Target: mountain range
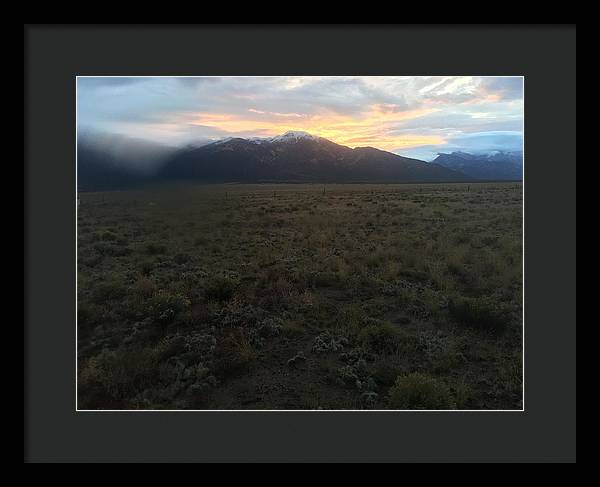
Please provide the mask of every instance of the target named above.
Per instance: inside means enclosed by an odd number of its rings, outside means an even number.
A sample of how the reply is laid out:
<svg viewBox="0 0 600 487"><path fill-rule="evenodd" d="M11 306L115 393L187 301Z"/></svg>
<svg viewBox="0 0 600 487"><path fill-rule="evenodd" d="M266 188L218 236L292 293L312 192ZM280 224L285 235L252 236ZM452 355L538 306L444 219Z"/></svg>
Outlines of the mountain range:
<svg viewBox="0 0 600 487"><path fill-rule="evenodd" d="M453 152L449 154L439 154L432 162L439 165L462 173L476 179L501 180L521 180L523 168L523 152L512 152L494 151L489 153L479 154L472 154L464 152Z"/></svg>
<svg viewBox="0 0 600 487"><path fill-rule="evenodd" d="M161 179L179 180L236 181L254 182L259 181L352 182L369 181L377 182L400 181L444 181L465 180L464 175L454 170L369 147L351 148L302 132L289 132L284 135L265 139L251 139L233 138L178 152L159 171Z"/></svg>
<svg viewBox="0 0 600 487"><path fill-rule="evenodd" d="M291 131L279 136L268 138L230 138L198 146L189 146L177 149L121 138L98 141L92 137L81 137L78 141L78 182L80 190L93 190L114 189L145 183L182 182L331 182L440 182L467 181L475 179L512 179L516 171L510 158L510 168L504 167L500 156L484 159L464 153L440 154L432 163L410 158L371 147L350 148L304 132ZM506 174L505 178L496 175Z"/></svg>

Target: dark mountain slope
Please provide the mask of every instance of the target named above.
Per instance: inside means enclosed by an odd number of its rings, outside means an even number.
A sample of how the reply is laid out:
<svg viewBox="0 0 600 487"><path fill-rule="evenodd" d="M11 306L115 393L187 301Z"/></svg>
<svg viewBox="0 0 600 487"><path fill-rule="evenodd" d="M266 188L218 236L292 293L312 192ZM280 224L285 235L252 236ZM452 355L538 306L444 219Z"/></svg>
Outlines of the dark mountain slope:
<svg viewBox="0 0 600 487"><path fill-rule="evenodd" d="M163 166L159 173L160 180L235 181L246 182L273 181L356 182L361 181L386 182L435 181L456 181L469 179L459 172L447 168L368 147L354 149L336 144L326 139L296 132L292 132L269 139L247 139L235 138L217 142L197 148L179 151Z"/></svg>
<svg viewBox="0 0 600 487"><path fill-rule="evenodd" d="M454 152L449 154L441 154L432 162L447 168L459 171L471 177L479 179L502 180L522 180L523 156L522 152L498 152L487 154L476 155L463 152Z"/></svg>

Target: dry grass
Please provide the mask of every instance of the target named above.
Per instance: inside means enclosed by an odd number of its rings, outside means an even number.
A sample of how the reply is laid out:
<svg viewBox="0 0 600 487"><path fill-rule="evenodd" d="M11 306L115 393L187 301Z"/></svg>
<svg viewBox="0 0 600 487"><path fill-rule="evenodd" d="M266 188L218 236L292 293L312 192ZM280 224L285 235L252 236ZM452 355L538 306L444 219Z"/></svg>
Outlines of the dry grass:
<svg viewBox="0 0 600 487"><path fill-rule="evenodd" d="M83 386L84 402L96 408L118 400L120 407L194 407L187 399L199 391L210 408L243 408L249 400L255 408L317 407L316 401L330 408L361 404L360 397L380 374L377 408L394 407L389 400L390 374L424 373L441 382L468 408L521 408L521 371L522 257L522 190L516 183L470 184L470 192L461 184L417 185L328 185L323 195L323 185L234 185L192 186L82 195L79 210L79 360L87 382L102 367L109 367L116 385L104 384L105 394ZM129 368L109 364L127 363L126 356L142 349L154 350L163 339L196 343L156 363L140 359L131 383L123 378ZM345 350L330 354L310 354L315 337L325 331L348 340ZM193 379L190 371L200 363L215 375L215 380ZM307 353L304 365L289 371L285 363L299 351ZM346 382L356 374L357 386L340 385L338 371L343 368ZM259 399L241 397L235 390L260 390ZM359 354L368 366L356 372ZM215 339L214 348L197 345ZM148 373L138 370L149 365Z"/></svg>

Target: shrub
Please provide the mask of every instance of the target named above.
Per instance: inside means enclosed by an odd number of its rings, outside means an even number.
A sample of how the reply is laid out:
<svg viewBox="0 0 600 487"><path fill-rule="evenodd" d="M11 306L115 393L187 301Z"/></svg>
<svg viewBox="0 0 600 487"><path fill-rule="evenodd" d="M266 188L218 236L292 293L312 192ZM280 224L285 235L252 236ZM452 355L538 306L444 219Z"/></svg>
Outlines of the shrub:
<svg viewBox="0 0 600 487"><path fill-rule="evenodd" d="M129 247L119 246L112 243L101 242L94 245L94 249L100 254L104 256L123 256L127 255L131 253L131 249Z"/></svg>
<svg viewBox="0 0 600 487"><path fill-rule="evenodd" d="M206 246L209 242L209 241L206 237L202 237L202 236L194 239L194 245L197 246Z"/></svg>
<svg viewBox="0 0 600 487"><path fill-rule="evenodd" d="M274 294L278 297L287 297L291 296L294 292L294 287L287 279L283 277L279 277L273 284L272 288Z"/></svg>
<svg viewBox="0 0 600 487"><path fill-rule="evenodd" d="M98 395L107 396L115 400L125 400L133 396L151 385L158 375L158 362L154 350L149 348L123 348L113 351L103 350L100 354L90 359L82 369L79 378L79 385L84 395Z"/></svg>
<svg viewBox="0 0 600 487"><path fill-rule="evenodd" d="M454 398L455 407L461 409L466 407L471 396L471 392L472 392L470 388L467 384L463 382L458 383L453 385L452 389Z"/></svg>
<svg viewBox="0 0 600 487"><path fill-rule="evenodd" d="M234 298L221 308L214 311L211 316L211 320L217 328L255 327L266 315L263 309L243 302Z"/></svg>
<svg viewBox="0 0 600 487"><path fill-rule="evenodd" d="M454 298L449 301L448 308L451 316L459 322L467 326L494 333L504 331L508 322L508 317L506 311L494 301L489 298Z"/></svg>
<svg viewBox="0 0 600 487"><path fill-rule="evenodd" d="M465 284L470 284L473 280L465 266L454 262L447 263L447 272L451 275L455 277L460 283Z"/></svg>
<svg viewBox="0 0 600 487"><path fill-rule="evenodd" d="M224 374L236 372L248 368L251 363L257 358L256 352L242 328L234 328L226 332L217 342L214 353L214 369L218 372Z"/></svg>
<svg viewBox="0 0 600 487"><path fill-rule="evenodd" d="M87 266L93 268L102 262L103 258L103 254L97 252L93 252L92 254L84 256L78 256L78 262L80 265Z"/></svg>
<svg viewBox="0 0 600 487"><path fill-rule="evenodd" d="M398 331L391 323L382 321L369 320L369 322L359 333L359 340L365 349L378 353L391 353L395 351L397 347Z"/></svg>
<svg viewBox="0 0 600 487"><path fill-rule="evenodd" d="M456 407L454 399L448 387L442 382L426 374L415 373L397 377L394 387L390 388L389 397L389 404L392 409L415 409L419 410L428 409L434 410L439 409L451 409Z"/></svg>
<svg viewBox="0 0 600 487"><path fill-rule="evenodd" d="M146 253L153 255L166 253L166 246L162 244L151 242L145 245L144 249Z"/></svg>
<svg viewBox="0 0 600 487"><path fill-rule="evenodd" d="M165 325L173 322L176 316L189 306L190 302L185 297L180 294L174 294L164 291L160 291L153 296L150 300L150 312L152 317L159 323Z"/></svg>
<svg viewBox="0 0 600 487"><path fill-rule="evenodd" d="M178 253L174 256L173 260L174 258L175 263L180 264L184 264L188 262L190 258L190 257L188 254L184 253Z"/></svg>
<svg viewBox="0 0 600 487"><path fill-rule="evenodd" d="M135 283L134 287L137 292L142 296L148 297L152 296L156 289L156 285L153 280L146 277L140 277Z"/></svg>
<svg viewBox="0 0 600 487"><path fill-rule="evenodd" d="M143 260L139 265L140 272L144 275L147 275L151 273L154 268L155 264L155 262L151 260Z"/></svg>
<svg viewBox="0 0 600 487"><path fill-rule="evenodd" d="M378 361L374 366L373 376L378 383L384 386L390 386L394 385L395 381L402 371L400 367L389 364L384 361Z"/></svg>
<svg viewBox="0 0 600 487"><path fill-rule="evenodd" d="M201 323L209 319L210 314L210 310L209 306L205 303L195 303L191 305L190 313L191 311L191 318L194 323Z"/></svg>
<svg viewBox="0 0 600 487"><path fill-rule="evenodd" d="M221 301L226 301L232 298L237 286L237 283L231 279L224 277L215 277L208 282L205 289L205 295L208 300Z"/></svg>
<svg viewBox="0 0 600 487"><path fill-rule="evenodd" d="M488 236L482 237L481 242L484 246L492 246L497 243L498 239L498 236L490 235Z"/></svg>
<svg viewBox="0 0 600 487"><path fill-rule="evenodd" d="M126 295L126 289L122 283L115 279L110 280L98 283L95 288L93 293L94 295L94 302L100 304L106 301L115 299L119 299Z"/></svg>
<svg viewBox="0 0 600 487"><path fill-rule="evenodd" d="M340 279L337 273L331 272L318 272L312 276L312 285L317 288L333 287L339 284Z"/></svg>
<svg viewBox="0 0 600 487"><path fill-rule="evenodd" d="M86 331L90 329L95 325L98 315L98 311L94 305L89 303L78 303L77 310L77 323L78 329L82 331L84 330Z"/></svg>
<svg viewBox="0 0 600 487"><path fill-rule="evenodd" d="M355 336L358 331L366 324L365 321L366 316L363 310L358 305L352 305L348 307L341 309L338 314L338 317L335 328L341 332L349 336Z"/></svg>
<svg viewBox="0 0 600 487"><path fill-rule="evenodd" d="M117 240L118 237L117 236L114 232L107 230L101 234L101 240L108 241L113 241Z"/></svg>

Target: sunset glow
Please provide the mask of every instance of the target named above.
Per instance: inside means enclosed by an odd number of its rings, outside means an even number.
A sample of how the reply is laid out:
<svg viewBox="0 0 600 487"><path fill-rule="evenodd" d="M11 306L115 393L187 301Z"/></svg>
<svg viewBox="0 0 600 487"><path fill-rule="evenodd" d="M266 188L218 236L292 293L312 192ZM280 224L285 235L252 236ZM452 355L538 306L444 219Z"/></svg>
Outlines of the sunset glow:
<svg viewBox="0 0 600 487"><path fill-rule="evenodd" d="M350 147L371 146L398 153L424 156L441 151L473 147L485 149L519 149L522 144L523 104L521 78L431 77L308 77L154 78L107 78L79 77L78 82L78 129L109 132L171 145L206 143L228 137L270 137L292 130L304 131Z"/></svg>

